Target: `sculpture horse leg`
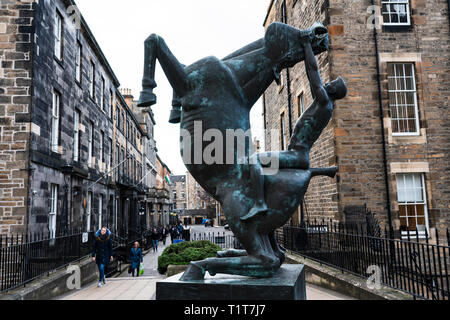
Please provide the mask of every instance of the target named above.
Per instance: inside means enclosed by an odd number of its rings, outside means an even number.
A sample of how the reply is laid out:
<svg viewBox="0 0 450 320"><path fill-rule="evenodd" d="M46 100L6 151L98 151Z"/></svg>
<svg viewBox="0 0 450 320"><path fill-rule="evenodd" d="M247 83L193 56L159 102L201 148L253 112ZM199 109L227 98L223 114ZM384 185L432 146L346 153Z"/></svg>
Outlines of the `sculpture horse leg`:
<svg viewBox="0 0 450 320"><path fill-rule="evenodd" d="M166 44L164 39L152 33L145 41L144 74L142 84L143 88L138 105L140 107L148 107L156 103L156 97L153 93L153 90L156 86L155 78L156 60L157 58L166 76L175 92L174 95L175 101L177 97L183 96L186 91L186 75L184 67L172 53Z"/></svg>

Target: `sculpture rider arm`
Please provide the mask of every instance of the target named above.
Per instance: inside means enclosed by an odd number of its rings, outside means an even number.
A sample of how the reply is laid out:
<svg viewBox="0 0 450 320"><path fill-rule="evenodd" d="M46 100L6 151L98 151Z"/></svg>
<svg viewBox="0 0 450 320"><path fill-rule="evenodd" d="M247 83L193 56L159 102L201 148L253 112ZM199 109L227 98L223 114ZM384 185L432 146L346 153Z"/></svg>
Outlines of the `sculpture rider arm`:
<svg viewBox="0 0 450 320"><path fill-rule="evenodd" d="M324 87L319 70L319 69L315 55L313 51L311 41L304 41L303 43L305 55L305 65L308 78L310 83L312 94L316 101L320 103L326 103L329 99L328 95Z"/></svg>

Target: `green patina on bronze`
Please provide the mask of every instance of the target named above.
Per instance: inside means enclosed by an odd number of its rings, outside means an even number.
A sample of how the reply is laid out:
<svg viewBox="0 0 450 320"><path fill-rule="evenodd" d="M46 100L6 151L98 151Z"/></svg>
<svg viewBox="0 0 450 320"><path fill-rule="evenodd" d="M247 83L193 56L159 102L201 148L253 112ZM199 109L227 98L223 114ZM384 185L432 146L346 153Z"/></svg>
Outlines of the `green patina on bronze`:
<svg viewBox="0 0 450 320"><path fill-rule="evenodd" d="M145 58L143 84L139 107L148 107L156 103L156 96L152 93L157 84L154 79L156 60L160 63L174 91L173 108L170 119L170 123L177 123L191 134L192 140L180 139L180 151L195 150L194 123L201 120L203 134L210 129L219 130L225 138L228 130L250 130L250 111L254 104L273 81L279 81L279 72L305 60L312 87L317 96L313 104L301 118L294 131L289 150L256 155L258 164L239 163L237 148L226 151L226 143L223 152L230 151L234 154L233 164L221 163L208 164L194 162L195 154L189 159L184 158L187 169L202 187L221 203L230 228L246 250L230 250L218 252L217 257L191 263L181 280L202 280L207 270L212 275L220 273L259 277L272 277L285 260L285 253L276 243L274 231L289 220L303 198L312 177L318 175L334 176L338 168L314 169L309 167L309 150L331 118L334 98L339 99L345 96L345 85L342 81L326 87L322 85L314 56L328 50L328 30L318 22L309 30L300 30L281 23L273 23L267 28L265 37L250 44L220 60L214 57L207 57L187 66L180 63L170 51L163 39L156 35L151 35L145 42ZM263 176L254 173L262 170L261 157L279 155L280 169L276 174ZM263 196L268 210L254 210ZM251 141L248 137L245 148L245 159L252 157L249 149ZM202 152L213 142L201 142Z"/></svg>

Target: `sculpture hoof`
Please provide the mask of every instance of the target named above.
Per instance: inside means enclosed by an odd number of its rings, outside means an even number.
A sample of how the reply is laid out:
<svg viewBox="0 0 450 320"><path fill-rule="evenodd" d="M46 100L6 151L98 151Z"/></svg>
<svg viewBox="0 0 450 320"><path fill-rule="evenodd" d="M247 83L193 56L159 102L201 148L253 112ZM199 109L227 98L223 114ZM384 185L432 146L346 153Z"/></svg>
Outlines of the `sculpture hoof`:
<svg viewBox="0 0 450 320"><path fill-rule="evenodd" d="M139 101L137 105L139 107L149 107L155 104L156 104L157 100L156 95L151 92L143 91L142 91L140 95L140 97Z"/></svg>
<svg viewBox="0 0 450 320"><path fill-rule="evenodd" d="M203 278L204 280L205 272L202 267L198 265L193 262L191 262L188 267L187 269L180 278L179 280L182 281L203 280Z"/></svg>

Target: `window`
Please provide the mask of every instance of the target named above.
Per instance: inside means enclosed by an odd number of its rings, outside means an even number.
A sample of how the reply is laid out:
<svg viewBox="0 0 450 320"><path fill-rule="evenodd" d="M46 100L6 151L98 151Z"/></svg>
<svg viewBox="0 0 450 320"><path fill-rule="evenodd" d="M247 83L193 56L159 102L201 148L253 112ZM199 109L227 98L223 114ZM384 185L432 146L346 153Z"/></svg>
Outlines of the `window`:
<svg viewBox="0 0 450 320"><path fill-rule="evenodd" d="M77 49L76 56L76 80L80 83L81 83L82 67L82 48L80 42L77 41L77 46L76 51Z"/></svg>
<svg viewBox="0 0 450 320"><path fill-rule="evenodd" d="M93 165L93 160L92 162L94 147L94 126L93 122L90 122L90 131L88 147L88 163L89 167L92 167Z"/></svg>
<svg viewBox="0 0 450 320"><path fill-rule="evenodd" d="M303 113L305 111L304 104L304 95L302 91L297 97L298 116L300 117Z"/></svg>
<svg viewBox="0 0 450 320"><path fill-rule="evenodd" d="M53 91L52 113L51 140L51 150L54 152L58 152L59 138L59 124L60 102L60 95L57 91Z"/></svg>
<svg viewBox="0 0 450 320"><path fill-rule="evenodd" d="M54 29L55 43L54 54L57 59L62 60L63 56L63 35L62 16L58 13L60 12L56 12L55 15L55 22Z"/></svg>
<svg viewBox="0 0 450 320"><path fill-rule="evenodd" d="M110 107L109 116L112 120L113 115L114 101L114 96L112 90L110 90Z"/></svg>
<svg viewBox="0 0 450 320"><path fill-rule="evenodd" d="M102 227L102 220L103 202L103 196L104 195L100 194L98 200L98 224L99 222L98 228L101 229Z"/></svg>
<svg viewBox="0 0 450 320"><path fill-rule="evenodd" d="M52 183L51 188L50 208L49 217L49 226L50 238L53 239L56 237L56 222L57 214L58 202L57 204L58 198L58 186Z"/></svg>
<svg viewBox="0 0 450 320"><path fill-rule="evenodd" d="M402 236L406 236L409 233L415 237L417 232L420 238L425 237L425 229L428 233L428 224L427 205L424 174L419 173L410 173L406 174L396 174L397 182L397 189L399 210L400 226Z"/></svg>
<svg viewBox="0 0 450 320"><path fill-rule="evenodd" d="M121 127L121 123L120 119L121 119L119 107L117 105L116 107L116 124L117 128L120 128Z"/></svg>
<svg viewBox="0 0 450 320"><path fill-rule="evenodd" d="M113 163L113 142L111 138L109 138L109 159L108 168L108 172L111 171Z"/></svg>
<svg viewBox="0 0 450 320"><path fill-rule="evenodd" d="M74 125L73 144L73 159L76 163L77 162L79 161L80 145L80 135L79 131L81 115L79 111L75 109L74 116Z"/></svg>
<svg viewBox="0 0 450 320"><path fill-rule="evenodd" d="M125 160L125 151L122 147L121 154L121 162ZM121 174L124 175L125 175L125 161L121 166Z"/></svg>
<svg viewBox="0 0 450 320"><path fill-rule="evenodd" d="M281 146L281 150L285 150L286 148L286 139L285 128L284 113L282 113L280 117L280 134L281 134L280 138Z"/></svg>
<svg viewBox="0 0 450 320"><path fill-rule="evenodd" d="M101 102L100 100L101 108L104 112L105 110L105 80L102 76L101 81Z"/></svg>
<svg viewBox="0 0 450 320"><path fill-rule="evenodd" d="M181 198L184 199L185 197L185 193L183 192L181 192Z"/></svg>
<svg viewBox="0 0 450 320"><path fill-rule="evenodd" d="M388 63L388 88L390 112L392 124L392 131L393 135L419 135L419 123L417 97L415 79L414 64L412 63Z"/></svg>
<svg viewBox="0 0 450 320"><path fill-rule="evenodd" d="M103 164L105 160L104 153L104 133L103 130L100 134L100 138L99 155L99 161L100 171L103 171Z"/></svg>
<svg viewBox="0 0 450 320"><path fill-rule="evenodd" d="M95 100L95 65L91 60L91 64L90 81L90 97Z"/></svg>
<svg viewBox="0 0 450 320"><path fill-rule="evenodd" d="M409 0L382 0L382 7L383 25L410 25L410 17Z"/></svg>
<svg viewBox="0 0 450 320"><path fill-rule="evenodd" d="M120 158L120 149L119 145L116 145L116 166L115 171L118 172L119 172L120 168L119 170ZM118 180L118 178L119 174L116 174L116 180Z"/></svg>
<svg viewBox="0 0 450 320"><path fill-rule="evenodd" d="M86 207L86 231L89 232L91 228L91 221L92 203L92 192L88 192L87 202Z"/></svg>

